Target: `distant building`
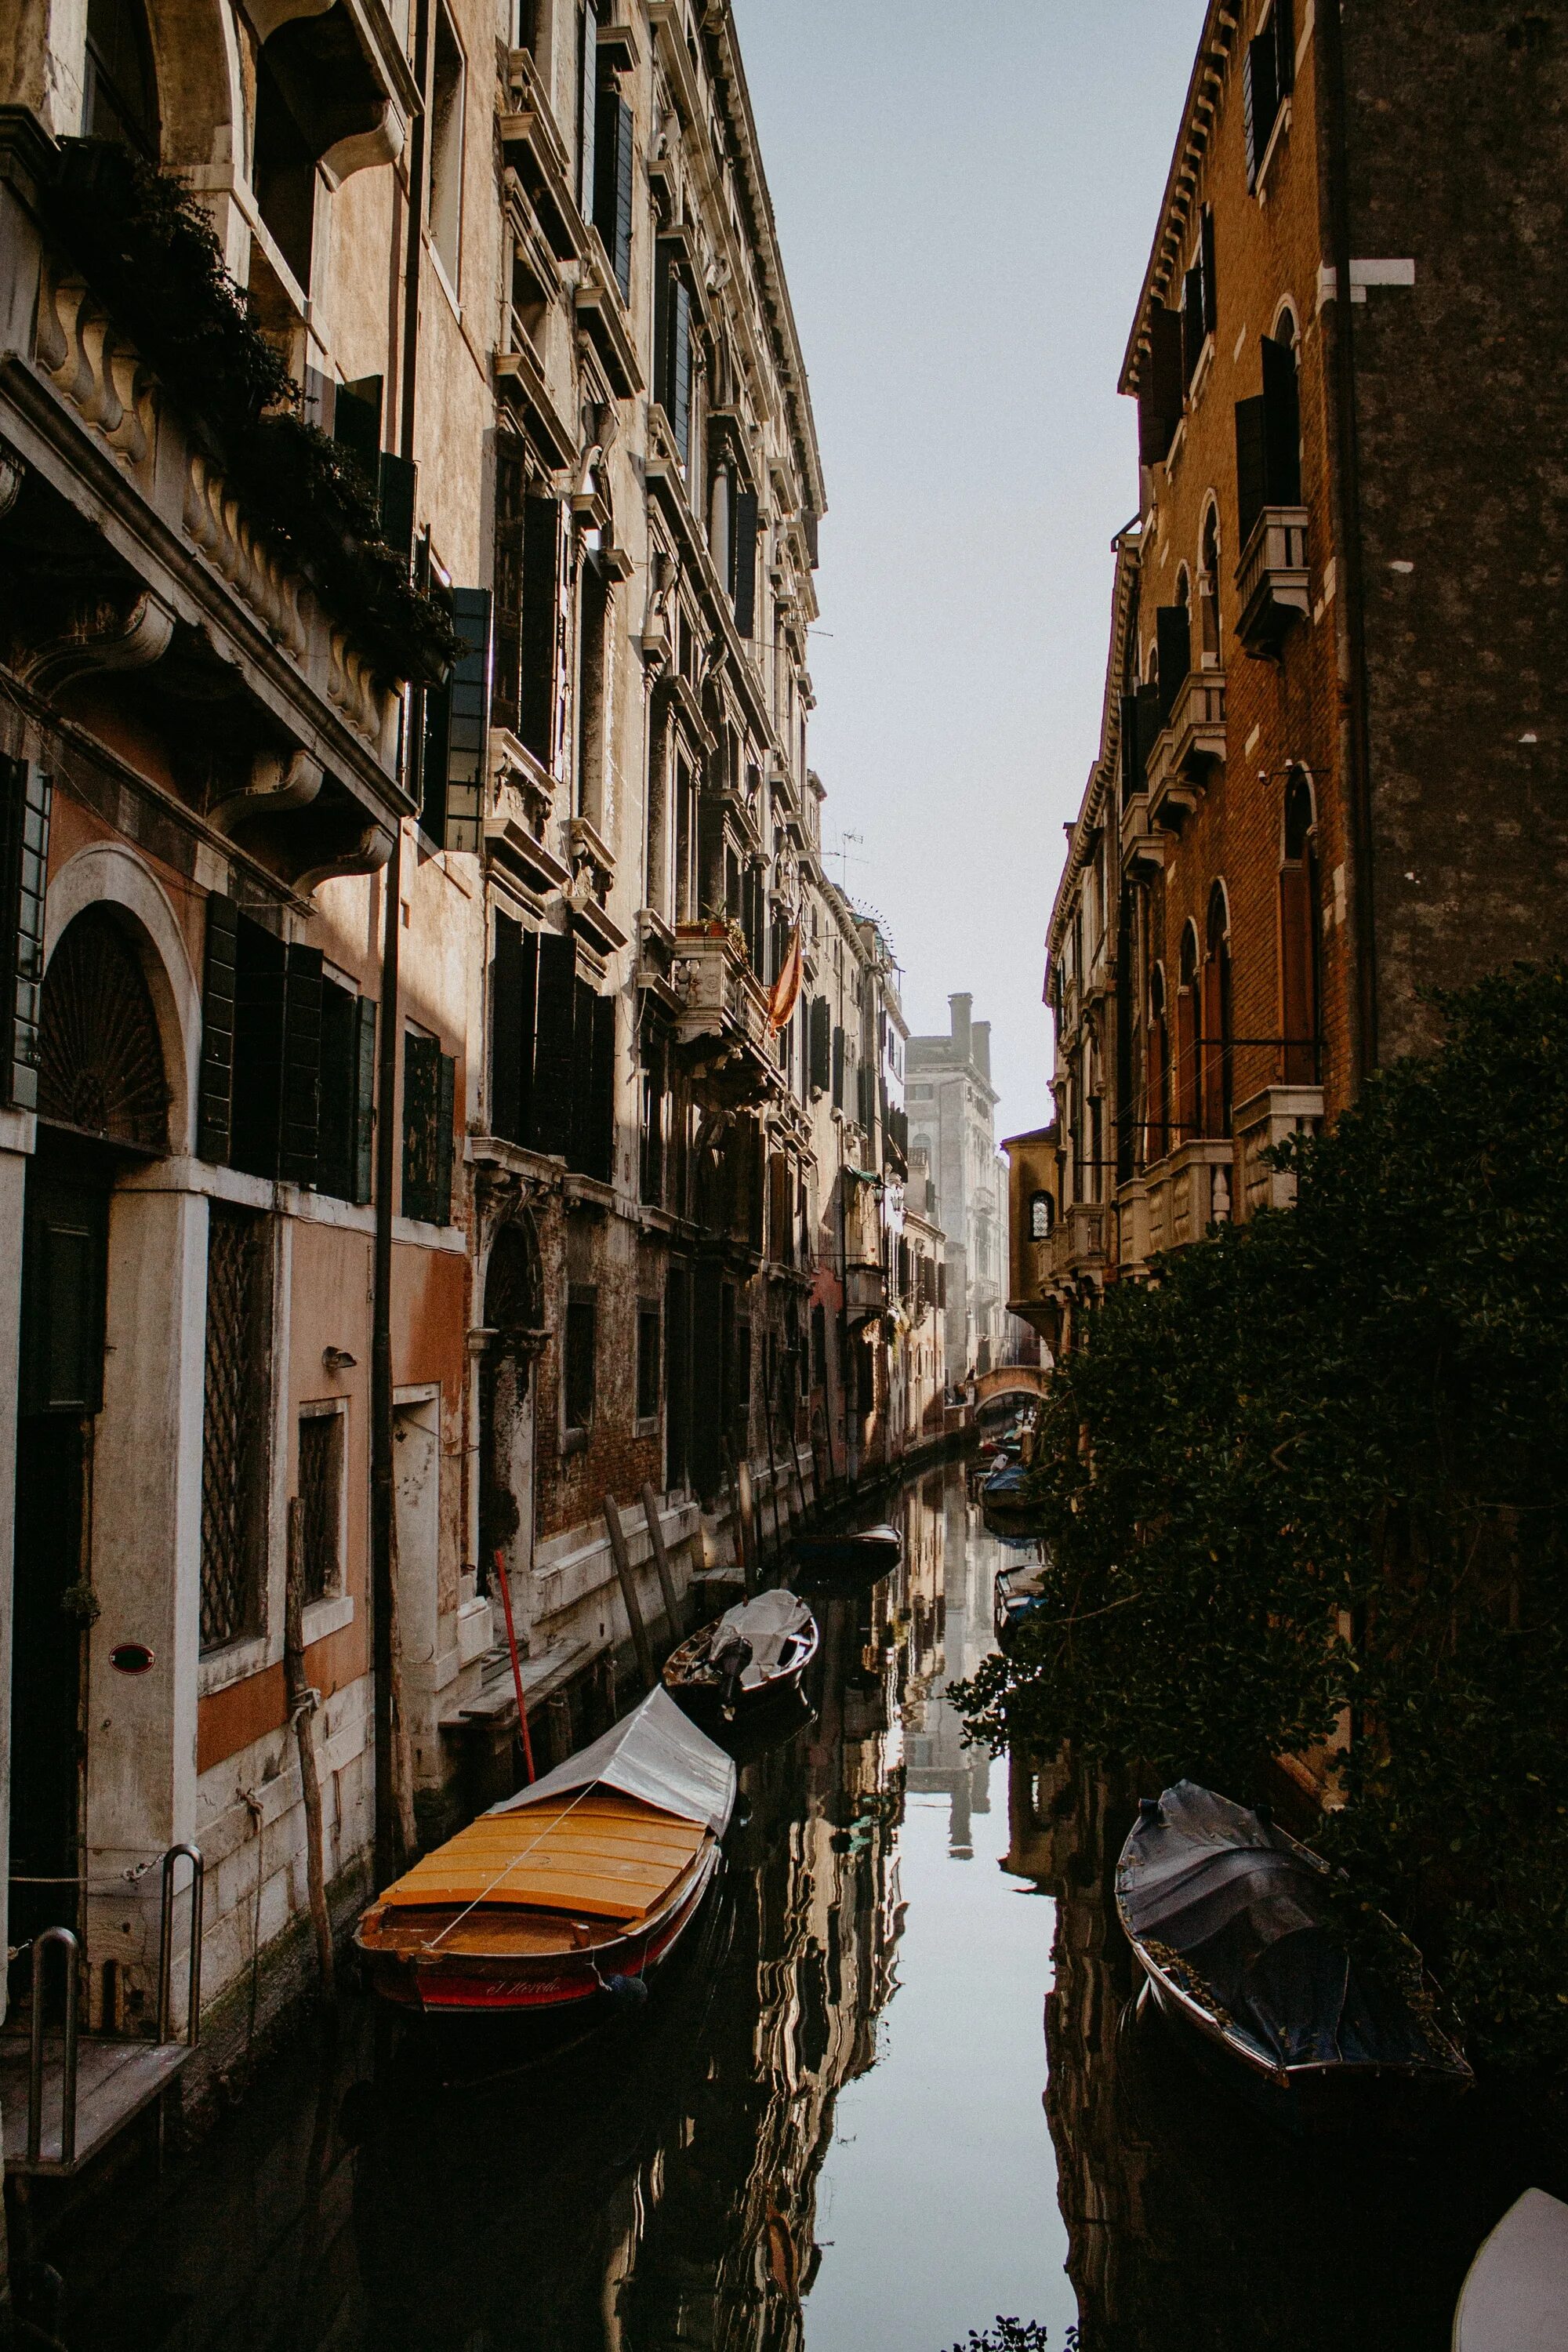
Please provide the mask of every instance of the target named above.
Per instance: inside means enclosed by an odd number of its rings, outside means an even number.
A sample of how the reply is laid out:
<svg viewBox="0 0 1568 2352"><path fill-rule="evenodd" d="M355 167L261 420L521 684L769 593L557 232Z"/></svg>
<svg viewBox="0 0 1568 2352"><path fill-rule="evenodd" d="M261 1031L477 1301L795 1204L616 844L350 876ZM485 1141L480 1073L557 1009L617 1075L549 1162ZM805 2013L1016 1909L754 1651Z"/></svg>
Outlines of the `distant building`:
<svg viewBox="0 0 1568 2352"><path fill-rule="evenodd" d="M950 1034L911 1037L908 1045L907 1094L911 1149L929 1152L934 1192L934 1214L946 1237L946 1357L949 1380L962 1381L967 1370L986 1370L1000 1340L1006 1299L1008 1256L1006 1171L995 1150L994 1113L998 1097L990 1081L990 1023L972 1020L972 994L950 996Z"/></svg>

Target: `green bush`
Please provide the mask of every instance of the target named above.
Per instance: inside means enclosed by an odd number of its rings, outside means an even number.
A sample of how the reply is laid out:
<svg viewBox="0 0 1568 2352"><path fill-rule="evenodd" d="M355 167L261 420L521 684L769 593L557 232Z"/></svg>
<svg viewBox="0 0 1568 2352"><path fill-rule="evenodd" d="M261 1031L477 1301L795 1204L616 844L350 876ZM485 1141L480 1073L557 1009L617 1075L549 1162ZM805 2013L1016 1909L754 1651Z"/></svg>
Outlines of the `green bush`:
<svg viewBox="0 0 1568 2352"><path fill-rule="evenodd" d="M1298 1176L1298 1202L1158 1262L1154 1282L1115 1287L1053 1382L1032 1490L1051 1555L1047 1606L961 1693L973 1736L1136 1764L1161 1781L1187 1773L1246 1800L1260 1795L1268 1759L1318 1747L1349 1724L1319 1843L1415 1937L1460 2007L1474 2050L1507 2066L1568 2069L1568 965L1502 971L1439 1002L1447 1030L1439 1051L1396 1063L1373 1078L1330 1137L1288 1146L1278 1158Z"/></svg>

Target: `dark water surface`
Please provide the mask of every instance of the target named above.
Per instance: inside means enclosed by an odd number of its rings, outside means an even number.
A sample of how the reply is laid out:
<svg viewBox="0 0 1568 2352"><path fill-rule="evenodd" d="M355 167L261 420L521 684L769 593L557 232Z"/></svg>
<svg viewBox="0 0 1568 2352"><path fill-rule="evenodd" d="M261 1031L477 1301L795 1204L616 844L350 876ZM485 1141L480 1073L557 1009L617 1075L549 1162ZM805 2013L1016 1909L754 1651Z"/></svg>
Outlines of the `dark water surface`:
<svg viewBox="0 0 1568 2352"><path fill-rule="evenodd" d="M1002 1553L977 1527L957 1469L931 1475L902 1497L906 1563L871 1596L826 1605L812 1719L743 1767L748 1819L732 1835L723 1886L647 2006L550 2059L491 2042L463 2052L464 2086L441 2087L426 2048L360 2000L263 2073L242 2108L193 2155L121 2182L46 2246L66 2278L68 2352L942 2352L1001 2310L1045 2322L1055 2352L1076 2318L1086 2352L1444 2352L1459 2279L1484 2232L1530 2179L1563 2191L1513 2124L1478 2096L1443 2138L1405 2155L1288 2146L1235 2105L1132 2011L1133 1972L1105 1891L1131 1806L1087 1776L991 1764L965 1749L942 1689L989 1648L991 1581Z"/></svg>

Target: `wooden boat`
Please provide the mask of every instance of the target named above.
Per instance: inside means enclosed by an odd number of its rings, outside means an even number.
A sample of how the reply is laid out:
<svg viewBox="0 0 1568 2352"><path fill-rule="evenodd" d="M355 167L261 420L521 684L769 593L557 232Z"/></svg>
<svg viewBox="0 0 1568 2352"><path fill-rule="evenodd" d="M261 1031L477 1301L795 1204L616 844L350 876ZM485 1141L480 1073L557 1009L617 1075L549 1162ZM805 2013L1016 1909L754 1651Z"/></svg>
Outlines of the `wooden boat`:
<svg viewBox="0 0 1568 2352"><path fill-rule="evenodd" d="M1118 1864L1116 1892L1119 1916L1148 1979L1147 1991L1155 2007L1216 2062L1230 2082L1291 2130L1311 2132L1420 2121L1434 2108L1470 2086L1472 2071L1440 2019L1440 1997L1413 1948L1398 1939L1408 1958L1409 1988L1397 1990L1349 1956L1334 1935L1325 1897L1328 1864L1274 1824L1264 1809L1253 1812L1184 1780L1155 1800L1144 1800Z"/></svg>
<svg viewBox="0 0 1568 2352"><path fill-rule="evenodd" d="M1043 1582L1046 1570L1046 1561L1037 1555L1033 1559L997 1571L994 1581L994 1630L998 1647L1006 1652L1018 1628L1044 1604Z"/></svg>
<svg viewBox="0 0 1568 2352"><path fill-rule="evenodd" d="M986 1525L994 1533L1032 1535L1038 1529L1040 1506L1030 1497L1027 1474L1020 1465L1008 1464L992 1472L981 1484L978 1496Z"/></svg>
<svg viewBox="0 0 1568 2352"><path fill-rule="evenodd" d="M1520 2197L1484 2241L1467 2275L1455 2313L1451 2352L1560 2352L1568 2343L1568 2205L1534 2187Z"/></svg>
<svg viewBox="0 0 1568 2352"><path fill-rule="evenodd" d="M672 1654L662 1671L665 1687L689 1712L700 1716L718 1714L730 1724L742 1709L748 1716L797 1688L820 1643L819 1628L808 1606L795 1595L780 1588L735 1605L693 1634Z"/></svg>
<svg viewBox="0 0 1568 2352"><path fill-rule="evenodd" d="M799 1536L795 1538L795 1553L803 1581L819 1586L849 1589L874 1582L898 1566L902 1555L902 1541L896 1528L880 1524L868 1529L826 1535Z"/></svg>
<svg viewBox="0 0 1568 2352"><path fill-rule="evenodd" d="M733 1763L660 1689L601 1738L533 1785L490 1810L386 1889L361 1921L354 1938L374 1990L390 2000L433 2014L500 2014L555 2011L605 1993L634 1997L689 1927L720 1869L720 1843L732 1811L737 1780Z"/></svg>

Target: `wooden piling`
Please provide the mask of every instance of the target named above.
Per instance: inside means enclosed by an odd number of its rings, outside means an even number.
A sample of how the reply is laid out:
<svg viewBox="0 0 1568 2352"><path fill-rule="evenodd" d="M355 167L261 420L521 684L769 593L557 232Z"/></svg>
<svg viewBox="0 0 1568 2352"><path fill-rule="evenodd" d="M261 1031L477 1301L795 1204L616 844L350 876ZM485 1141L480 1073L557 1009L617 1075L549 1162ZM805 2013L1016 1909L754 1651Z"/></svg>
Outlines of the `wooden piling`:
<svg viewBox="0 0 1568 2352"><path fill-rule="evenodd" d="M671 1646L678 1645L682 1638L683 1629L680 1607L661 1528L657 1500L651 1484L645 1482L641 1490L641 1500L657 1571L667 1613Z"/></svg>
<svg viewBox="0 0 1568 2352"><path fill-rule="evenodd" d="M604 1502L604 1515L620 1589L628 1618L635 1652L646 1691L653 1691L657 1679L651 1648L632 1571L618 1507L613 1495L606 1494Z"/></svg>

